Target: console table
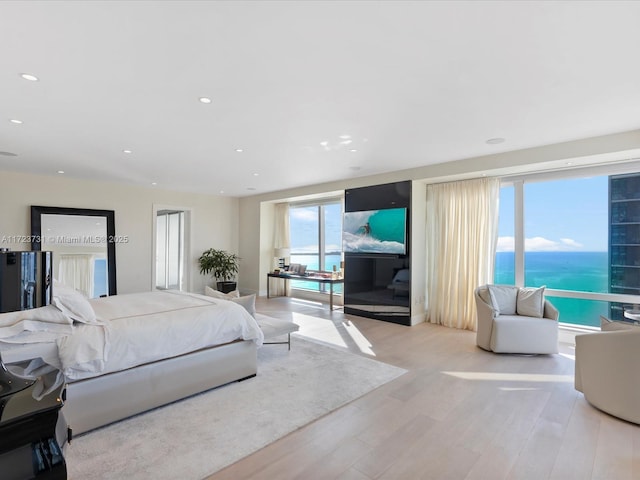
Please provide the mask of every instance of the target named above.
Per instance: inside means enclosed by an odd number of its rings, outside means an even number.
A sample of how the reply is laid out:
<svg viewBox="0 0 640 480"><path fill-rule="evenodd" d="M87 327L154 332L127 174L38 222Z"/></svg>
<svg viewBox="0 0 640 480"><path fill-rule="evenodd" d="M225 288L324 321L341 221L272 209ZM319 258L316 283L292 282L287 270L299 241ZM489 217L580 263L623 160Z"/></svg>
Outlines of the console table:
<svg viewBox="0 0 640 480"><path fill-rule="evenodd" d="M310 275L306 276L302 275L267 273L267 298L270 298L269 282L270 278L283 279L286 289L288 280L295 280L310 281L329 285L330 289L329 300L330 298L330 310L333 310L333 286L336 284L343 284L345 279L341 278L336 279Z"/></svg>

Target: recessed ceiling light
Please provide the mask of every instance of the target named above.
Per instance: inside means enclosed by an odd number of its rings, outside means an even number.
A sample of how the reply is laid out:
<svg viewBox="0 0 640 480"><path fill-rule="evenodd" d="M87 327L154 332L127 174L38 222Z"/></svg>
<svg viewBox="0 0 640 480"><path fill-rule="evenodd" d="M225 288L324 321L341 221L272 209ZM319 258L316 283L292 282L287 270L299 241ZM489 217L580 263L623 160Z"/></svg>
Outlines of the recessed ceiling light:
<svg viewBox="0 0 640 480"><path fill-rule="evenodd" d="M238 148L234 150L238 153L242 153L243 151L243 149L239 148Z"/></svg>
<svg viewBox="0 0 640 480"><path fill-rule="evenodd" d="M357 152L357 149L350 149L350 152L354 153Z"/></svg>
<svg viewBox="0 0 640 480"><path fill-rule="evenodd" d="M23 122L21 120L15 119L10 119L10 122L16 124L22 124Z"/></svg>
<svg viewBox="0 0 640 480"><path fill-rule="evenodd" d="M349 135L341 135L338 137L344 140L350 139L352 137Z"/></svg>
<svg viewBox="0 0 640 480"><path fill-rule="evenodd" d="M199 100L201 103L208 104L212 103L212 100L210 98L206 97L200 97Z"/></svg>
<svg viewBox="0 0 640 480"><path fill-rule="evenodd" d="M494 145L495 144L499 144L505 142L505 140L504 138L496 137L498 138L493 138L486 140L486 144Z"/></svg>
<svg viewBox="0 0 640 480"><path fill-rule="evenodd" d="M15 157L18 155L16 154L11 152L1 151L0 152L0 156Z"/></svg>
<svg viewBox="0 0 640 480"><path fill-rule="evenodd" d="M219 192L220 194L224 194L224 190L220 190Z"/></svg>
<svg viewBox="0 0 640 480"><path fill-rule="evenodd" d="M259 173L253 173L254 178L255 177L259 176Z"/></svg>
<svg viewBox="0 0 640 480"><path fill-rule="evenodd" d="M35 76L31 74L25 73L21 73L20 76L24 79L30 81L36 81L40 80Z"/></svg>
<svg viewBox="0 0 640 480"><path fill-rule="evenodd" d="M124 152L123 153L127 154L131 154L132 152L132 150L126 149L122 151Z"/></svg>
<svg viewBox="0 0 640 480"><path fill-rule="evenodd" d="M156 186L157 184L157 182L151 182L152 187L153 186Z"/></svg>
<svg viewBox="0 0 640 480"><path fill-rule="evenodd" d="M57 173L59 174L63 174L66 173L62 170L58 170Z"/></svg>

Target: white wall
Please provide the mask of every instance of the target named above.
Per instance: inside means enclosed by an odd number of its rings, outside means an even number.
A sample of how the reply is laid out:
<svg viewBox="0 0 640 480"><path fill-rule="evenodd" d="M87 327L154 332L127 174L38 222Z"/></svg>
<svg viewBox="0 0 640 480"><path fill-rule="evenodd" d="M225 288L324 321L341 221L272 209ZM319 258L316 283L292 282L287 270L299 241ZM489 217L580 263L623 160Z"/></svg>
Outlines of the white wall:
<svg viewBox="0 0 640 480"><path fill-rule="evenodd" d="M0 247L7 247L13 250L30 250L30 244L2 243L2 236L30 235L30 205L114 210L116 235L128 235L128 243L117 244L116 251L118 293L150 291L152 283L152 263L154 259L152 236L154 218L153 204L168 205L192 209L192 231L189 260L190 274L187 279L188 290L202 293L205 284L213 283L210 278L200 275L195 261L204 250L213 247L238 253L238 218L239 204L238 199L211 195L195 194L158 189L67 178L62 176L44 176L10 172L0 172ZM237 280L242 282L241 274Z"/></svg>
<svg viewBox="0 0 640 480"><path fill-rule="evenodd" d="M426 217L426 209L427 184L415 180L412 184L411 209L411 326L425 321L426 315L425 301L426 295L426 250L425 246L426 238L426 228L428 220Z"/></svg>

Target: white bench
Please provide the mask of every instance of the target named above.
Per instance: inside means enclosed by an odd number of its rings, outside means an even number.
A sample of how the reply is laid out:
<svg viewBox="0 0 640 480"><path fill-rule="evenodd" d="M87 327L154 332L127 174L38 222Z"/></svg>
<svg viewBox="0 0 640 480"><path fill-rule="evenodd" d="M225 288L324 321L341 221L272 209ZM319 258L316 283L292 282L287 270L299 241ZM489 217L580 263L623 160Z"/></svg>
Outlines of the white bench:
<svg viewBox="0 0 640 480"><path fill-rule="evenodd" d="M257 322L263 332L265 340L263 344L287 344L290 351L291 345L290 340L291 338L290 334L299 330L299 325L293 322L274 318L260 313L256 313L255 316ZM287 341L265 341L273 338L285 336L283 335L287 335Z"/></svg>

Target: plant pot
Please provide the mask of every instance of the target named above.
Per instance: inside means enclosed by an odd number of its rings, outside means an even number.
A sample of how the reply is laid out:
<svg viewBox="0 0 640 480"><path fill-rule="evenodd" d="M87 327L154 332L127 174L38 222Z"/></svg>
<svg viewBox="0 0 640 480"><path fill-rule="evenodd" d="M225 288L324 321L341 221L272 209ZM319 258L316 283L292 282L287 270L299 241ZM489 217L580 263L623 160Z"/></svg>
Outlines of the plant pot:
<svg viewBox="0 0 640 480"><path fill-rule="evenodd" d="M232 291L236 290L237 283L233 281L220 281L218 282L217 283L217 290L223 293L228 293Z"/></svg>

